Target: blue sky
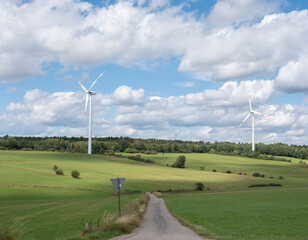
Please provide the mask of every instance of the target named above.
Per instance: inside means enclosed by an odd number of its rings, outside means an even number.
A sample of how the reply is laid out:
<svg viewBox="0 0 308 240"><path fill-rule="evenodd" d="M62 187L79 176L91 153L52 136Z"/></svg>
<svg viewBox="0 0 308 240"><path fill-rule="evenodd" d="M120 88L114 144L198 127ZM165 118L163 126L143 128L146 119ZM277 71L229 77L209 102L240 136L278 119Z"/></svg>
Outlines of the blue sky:
<svg viewBox="0 0 308 240"><path fill-rule="evenodd" d="M256 0L225 0L217 1L185 0L142 0L90 1L58 0L47 3L43 0L25 1L13 1L5 0L0 2L0 28L1 32L0 57L0 135L35 136L87 136L87 129L83 127L83 116L85 97L78 83L79 79L87 88L103 70L105 74L92 89L97 92L93 104L94 109L93 134L97 136L125 136L147 138L217 141L250 142L250 119L239 129L239 125L248 112L248 91L250 91L254 110L270 115L270 118L256 117L256 142L283 142L291 144L307 144L308 118L308 82L307 78L308 60L307 40L308 36L308 1Z"/></svg>

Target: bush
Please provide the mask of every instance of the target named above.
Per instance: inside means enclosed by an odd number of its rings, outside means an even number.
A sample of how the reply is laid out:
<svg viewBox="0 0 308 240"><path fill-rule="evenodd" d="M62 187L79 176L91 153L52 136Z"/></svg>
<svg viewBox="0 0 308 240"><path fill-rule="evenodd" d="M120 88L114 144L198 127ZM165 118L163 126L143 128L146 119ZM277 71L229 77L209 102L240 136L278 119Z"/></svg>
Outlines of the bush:
<svg viewBox="0 0 308 240"><path fill-rule="evenodd" d="M240 173L239 171L239 175L242 175L241 171Z"/></svg>
<svg viewBox="0 0 308 240"><path fill-rule="evenodd" d="M264 178L266 176L263 174L261 174L260 177Z"/></svg>
<svg viewBox="0 0 308 240"><path fill-rule="evenodd" d="M127 153L138 153L139 151L133 148L126 148L124 152Z"/></svg>
<svg viewBox="0 0 308 240"><path fill-rule="evenodd" d="M201 171L204 171L205 168L204 167L200 167Z"/></svg>
<svg viewBox="0 0 308 240"><path fill-rule="evenodd" d="M216 169L213 169L212 172L216 172Z"/></svg>
<svg viewBox="0 0 308 240"><path fill-rule="evenodd" d="M260 177L260 173L258 172L256 172L251 175L255 177Z"/></svg>
<svg viewBox="0 0 308 240"><path fill-rule="evenodd" d="M149 151L145 151L144 153L150 155L157 155L157 152L156 151L152 151L151 149L151 151L147 150Z"/></svg>
<svg viewBox="0 0 308 240"><path fill-rule="evenodd" d="M154 164L155 162L154 160L146 159L142 158L140 154L138 154L134 156L130 156L126 158L141 162L150 163Z"/></svg>
<svg viewBox="0 0 308 240"><path fill-rule="evenodd" d="M186 157L184 155L180 155L176 160L176 161L175 163L171 165L171 167L178 168L185 168Z"/></svg>
<svg viewBox="0 0 308 240"><path fill-rule="evenodd" d="M283 176L279 176L280 181L281 180L285 178Z"/></svg>
<svg viewBox="0 0 308 240"><path fill-rule="evenodd" d="M245 177L247 174L248 173L244 173Z"/></svg>
<svg viewBox="0 0 308 240"><path fill-rule="evenodd" d="M196 182L194 185L196 186L195 190L202 191L204 190L204 186L203 183L199 182Z"/></svg>
<svg viewBox="0 0 308 240"><path fill-rule="evenodd" d="M55 166L54 164L53 169L55 172L58 168L58 166L56 165Z"/></svg>
<svg viewBox="0 0 308 240"><path fill-rule="evenodd" d="M231 170L227 170L226 172L227 174L231 174L232 173Z"/></svg>
<svg viewBox="0 0 308 240"><path fill-rule="evenodd" d="M58 175L64 175L64 173L62 169L58 169L54 172Z"/></svg>
<svg viewBox="0 0 308 240"><path fill-rule="evenodd" d="M275 178L271 176L268 178L273 179Z"/></svg>
<svg viewBox="0 0 308 240"><path fill-rule="evenodd" d="M77 178L78 179L80 175L79 171L77 170L72 170L71 175L73 178Z"/></svg>
<svg viewBox="0 0 308 240"><path fill-rule="evenodd" d="M279 186L283 186L281 184L277 183L271 183L267 184L253 184L249 186L249 188L258 187L264 187Z"/></svg>

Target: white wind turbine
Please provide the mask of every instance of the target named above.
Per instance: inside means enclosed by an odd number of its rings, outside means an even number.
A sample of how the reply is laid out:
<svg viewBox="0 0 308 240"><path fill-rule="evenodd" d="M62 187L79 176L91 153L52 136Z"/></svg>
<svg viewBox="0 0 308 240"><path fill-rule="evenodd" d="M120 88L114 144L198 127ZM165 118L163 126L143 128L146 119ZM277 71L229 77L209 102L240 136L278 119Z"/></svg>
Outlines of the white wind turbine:
<svg viewBox="0 0 308 240"><path fill-rule="evenodd" d="M82 85L80 81L79 82L80 85L83 89L87 95L86 98L85 110L84 115L84 125L85 123L87 107L89 99L90 99L89 108L89 129L88 146L88 154L92 154L91 142L92 138L92 95L95 95L96 93L92 91L91 90L92 88L100 77L105 73L103 71L103 73L99 75L95 81L93 83L89 89L90 90L85 90L87 89Z"/></svg>
<svg viewBox="0 0 308 240"><path fill-rule="evenodd" d="M241 127L245 121L250 117L248 116L251 116L252 122L252 151L256 150L255 149L254 136L254 116L255 114L263 116L265 116L270 117L266 115L255 111L253 111L251 103L251 99L249 94L249 104L250 110L248 114L244 119L240 125L238 126Z"/></svg>

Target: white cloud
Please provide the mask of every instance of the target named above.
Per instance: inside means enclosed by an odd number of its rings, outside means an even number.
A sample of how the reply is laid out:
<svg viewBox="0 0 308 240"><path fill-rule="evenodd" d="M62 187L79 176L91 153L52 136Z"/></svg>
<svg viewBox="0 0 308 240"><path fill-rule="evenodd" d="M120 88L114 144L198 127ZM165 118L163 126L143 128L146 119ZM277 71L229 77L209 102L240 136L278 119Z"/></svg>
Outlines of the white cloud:
<svg viewBox="0 0 308 240"><path fill-rule="evenodd" d="M245 78L261 74L275 74L276 69L302 56L307 56L308 54L306 46L308 27L308 10L286 13L274 14L265 16L260 23L253 24L249 26L244 25L237 28L231 27L223 28L195 38L193 43L185 53L179 66L179 70L185 72L195 72L198 79L225 81L230 79Z"/></svg>
<svg viewBox="0 0 308 240"><path fill-rule="evenodd" d="M102 7L94 7L89 3L70 0L57 0L53 1L33 0L22 4L18 1L2 0L0 4L0 31L1 37L0 54L0 82L5 83L18 81L43 73L44 66L50 62L58 62L65 65L90 66L105 63L114 63L127 66L135 65L142 66L146 63L173 57L180 57L179 71L192 72L197 79L224 81L231 79L246 78L262 74L274 75L278 68L308 56L308 52L306 46L308 33L308 11L304 10L287 13L272 13L278 10L282 1L252 0L222 0L217 2L207 18L197 18L193 12L184 11L182 6L171 6L167 0L137 1L118 1L114 4Z"/></svg>
<svg viewBox="0 0 308 240"><path fill-rule="evenodd" d="M245 24L256 21L259 18L263 18L264 15L271 13L279 9L281 2L280 0L275 1L259 0L225 0L223 1L219 0L215 5L213 9L209 15L207 21L210 26L215 28L220 27L238 26L243 23Z"/></svg>
<svg viewBox="0 0 308 240"><path fill-rule="evenodd" d="M153 9L164 7L168 6L169 4L169 0L151 0L150 7Z"/></svg>
<svg viewBox="0 0 308 240"><path fill-rule="evenodd" d="M208 89L203 92L194 94L189 94L185 96L187 104L196 105L219 106L242 106L248 103L248 91L251 91L253 104L259 104L267 102L271 97L274 93L274 81L268 80L254 80L252 81L242 81L238 83L234 81L225 83L224 85L217 90L213 89Z"/></svg>
<svg viewBox="0 0 308 240"><path fill-rule="evenodd" d="M143 104L146 100L145 94L143 89L134 90L130 87L126 86L119 86L115 91L112 96L113 104L122 105L126 105Z"/></svg>
<svg viewBox="0 0 308 240"><path fill-rule="evenodd" d="M299 61L291 61L281 68L280 69L276 78L276 82L277 88L283 91L291 93L298 92L308 92L308 80L307 76L308 62L308 56L307 58L298 60Z"/></svg>
<svg viewBox="0 0 308 240"><path fill-rule="evenodd" d="M255 117L256 135L256 141L267 142L281 142L303 144L308 140L305 134L308 130L308 108L304 105L266 105L265 103L273 92L273 81L260 81L234 82L226 83L220 88L216 90L205 90L204 92L182 96L158 97L149 97L145 95L143 89L133 89L127 86L121 86L111 94L106 95L98 94L94 96L93 109L93 136L126 136L137 137L191 140L249 142L251 137L250 131L251 121L247 120L241 129L236 128L247 114L249 110L246 88L254 88L252 101L254 110L271 115L270 118L259 116ZM60 135L72 136L87 135L87 128L83 128L83 116L85 93L63 92L49 93L36 89L25 93L23 102L10 103L0 118L6 124L0 125L0 135L37 135L41 136ZM224 101L219 100L216 95L224 97Z"/></svg>

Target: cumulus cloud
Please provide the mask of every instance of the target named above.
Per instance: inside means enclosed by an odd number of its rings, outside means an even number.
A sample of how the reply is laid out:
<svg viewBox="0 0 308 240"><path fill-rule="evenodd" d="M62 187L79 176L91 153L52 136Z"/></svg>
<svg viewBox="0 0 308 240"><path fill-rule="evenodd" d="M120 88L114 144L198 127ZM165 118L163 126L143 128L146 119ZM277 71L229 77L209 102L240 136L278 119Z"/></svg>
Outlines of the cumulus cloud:
<svg viewBox="0 0 308 240"><path fill-rule="evenodd" d="M120 105L125 105L140 104L144 103L144 102L146 99L143 89L135 90L134 91L131 87L125 86L121 86L117 88L112 96L112 100L113 99L115 104Z"/></svg>
<svg viewBox="0 0 308 240"><path fill-rule="evenodd" d="M291 61L296 59L303 55L307 56L307 50L305 47L307 33L308 11L304 10L300 12L296 11L288 13L273 14L265 16L260 23L257 23L250 26L241 26L237 28L224 28L207 35L202 36L201 38L196 40L192 47L189 48L182 59L179 68L180 71L196 72L200 77L205 76L206 80L214 79L218 81L224 81L239 78L245 78L261 74L274 74L276 69Z"/></svg>
<svg viewBox="0 0 308 240"><path fill-rule="evenodd" d="M304 10L287 13L278 13L281 1L257 0L242 1L228 0L221 0L217 2L207 17L197 18L194 13L183 9L182 5L176 6L170 4L168 0L134 1L116 1L116 3L101 7L95 7L89 3L70 0L59 0L51 1L35 0L26 2L3 0L0 4L0 34L1 39L0 50L0 79L2 83L14 82L44 73L44 64L55 61L65 65L90 66L105 63L114 63L126 66L137 65L151 61L173 57L180 58L179 71L192 72L197 79L224 81L231 79L245 78L263 74L274 74L278 68L298 60L302 56L307 58L308 54L306 49L308 22L308 11Z"/></svg>
<svg viewBox="0 0 308 240"><path fill-rule="evenodd" d="M210 13L207 19L208 24L212 27L217 28L233 26L238 26L241 24L248 24L254 22L260 18L275 11L279 9L281 1L252 0L227 0L221 1L221 0L216 3L213 9Z"/></svg>
<svg viewBox="0 0 308 240"><path fill-rule="evenodd" d="M146 96L143 89L133 89L127 86L120 86L111 94L103 95L98 93L94 96L93 109L93 136L125 136L136 137L193 140L246 142L250 141L251 121L247 120L241 129L236 128L247 114L249 110L247 89L254 88L252 101L254 110L270 115L270 118L259 116L255 117L256 141L267 142L275 142L279 141L302 144L308 140L305 134L308 130L308 109L306 105L266 105L266 101L273 93L273 81L263 80L254 81L224 83L218 90L206 90L200 93L190 94L182 96L158 97ZM0 115L0 120L6 124L0 126L0 134L19 135L37 135L42 136L59 135L74 136L87 135L87 128L83 128L83 117L85 94L81 92L62 92L50 93L35 89L25 93L23 101L11 103L7 106L5 112ZM217 98L216 95L220 96L223 100Z"/></svg>
<svg viewBox="0 0 308 240"><path fill-rule="evenodd" d="M308 81L307 76L308 62L308 58L304 58L297 61L292 61L288 63L279 70L278 75L276 78L276 82L277 88L283 91L291 93L298 92L308 92Z"/></svg>

